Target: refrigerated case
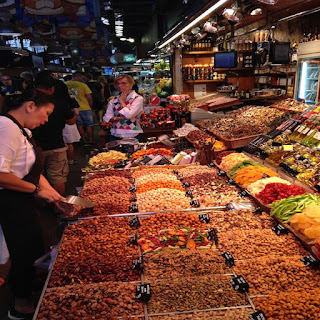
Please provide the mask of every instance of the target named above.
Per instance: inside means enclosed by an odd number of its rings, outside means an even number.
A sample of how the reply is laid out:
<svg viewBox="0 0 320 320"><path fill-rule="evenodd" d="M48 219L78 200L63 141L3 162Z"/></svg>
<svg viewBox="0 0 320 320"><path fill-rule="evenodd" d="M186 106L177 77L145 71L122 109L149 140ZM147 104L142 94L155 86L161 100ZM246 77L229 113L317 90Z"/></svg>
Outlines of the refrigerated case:
<svg viewBox="0 0 320 320"><path fill-rule="evenodd" d="M307 104L313 105L318 103L320 98L319 88L320 78L320 41L311 41L313 42L301 43L299 46L298 58L297 71L297 78L295 94L295 99L304 99Z"/></svg>

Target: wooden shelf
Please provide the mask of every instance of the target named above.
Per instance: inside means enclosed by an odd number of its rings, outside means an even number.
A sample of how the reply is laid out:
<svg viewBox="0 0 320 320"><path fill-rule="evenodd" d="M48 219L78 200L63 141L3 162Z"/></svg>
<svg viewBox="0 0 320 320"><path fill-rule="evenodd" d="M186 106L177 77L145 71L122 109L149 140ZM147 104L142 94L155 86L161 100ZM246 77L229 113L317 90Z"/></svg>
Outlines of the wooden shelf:
<svg viewBox="0 0 320 320"><path fill-rule="evenodd" d="M205 83L220 82L224 82L227 80L223 79L225 80L190 80L184 81L187 83Z"/></svg>
<svg viewBox="0 0 320 320"><path fill-rule="evenodd" d="M201 54L199 55L211 54L211 55L217 52L211 51L190 51L188 52L184 52L184 54L191 55L197 55Z"/></svg>

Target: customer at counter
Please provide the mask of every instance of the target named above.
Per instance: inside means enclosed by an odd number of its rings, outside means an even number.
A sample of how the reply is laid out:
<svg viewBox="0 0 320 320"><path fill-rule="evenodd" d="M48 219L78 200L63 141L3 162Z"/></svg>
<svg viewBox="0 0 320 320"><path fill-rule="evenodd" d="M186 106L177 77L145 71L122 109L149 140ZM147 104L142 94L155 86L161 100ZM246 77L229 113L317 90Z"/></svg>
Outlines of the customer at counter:
<svg viewBox="0 0 320 320"><path fill-rule="evenodd" d="M36 90L30 90L18 95L7 96L4 101L0 123L0 168L0 197L1 209L0 222L8 248L12 264L11 281L15 300L13 308L9 310L8 315L9 319L31 319L34 308L31 299L32 285L34 275L33 262L43 254L42 237L37 214L36 198L42 198L49 202L54 202L64 199L61 195L53 189L42 174L42 165L41 152L32 139L30 130L44 124L54 109L54 100L49 96Z"/></svg>
<svg viewBox="0 0 320 320"><path fill-rule="evenodd" d="M107 123L111 123L110 133L111 133L110 141L119 140L123 138L140 138L143 131L142 130L140 124L140 119L143 108L143 97L137 94L132 88L135 83L132 77L128 75L121 75L115 79L114 85L120 92L120 94L114 98L110 100L107 110L102 120Z"/></svg>

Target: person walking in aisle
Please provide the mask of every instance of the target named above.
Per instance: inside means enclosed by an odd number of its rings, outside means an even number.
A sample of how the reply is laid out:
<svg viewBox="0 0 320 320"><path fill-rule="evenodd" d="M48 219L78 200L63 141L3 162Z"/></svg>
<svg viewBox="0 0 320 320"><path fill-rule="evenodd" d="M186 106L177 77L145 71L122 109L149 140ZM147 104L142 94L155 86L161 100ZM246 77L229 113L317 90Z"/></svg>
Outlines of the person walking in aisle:
<svg viewBox="0 0 320 320"><path fill-rule="evenodd" d="M4 101L2 113L0 117L0 163L0 197L1 209L0 222L8 248L12 265L12 287L14 295L14 307L7 312L10 319L32 319L34 308L31 298L34 275L33 262L43 254L42 237L37 215L36 204L36 198L41 198L51 202L57 202L64 198L54 190L42 174L42 158L41 151L36 145L32 138L30 129L33 129L47 122L54 109L54 101L51 97L37 90L30 90L18 95L7 96Z"/></svg>
<svg viewBox="0 0 320 320"><path fill-rule="evenodd" d="M92 127L94 126L92 110L91 111L92 104L93 106L92 92L88 86L84 82L86 77L80 72L74 73L71 81L67 81L66 84L68 88L71 98L75 98L78 103L80 107L79 110L79 114L77 117L77 124L80 135L83 143L88 146L84 128L86 128L86 132L88 137L88 143L92 145L94 144L93 137L93 132Z"/></svg>
<svg viewBox="0 0 320 320"><path fill-rule="evenodd" d="M56 191L57 190L63 196L65 192L65 184L67 180L68 170L69 172L66 149L67 149L63 139L62 131L66 123L69 124L74 124L76 121L76 117L68 102L63 99L63 97L54 97L55 108L53 113L50 115L49 120L46 124L32 131L36 141L43 150L44 159L45 175ZM53 95L55 90L56 81L48 72L44 71L38 74L35 81L35 86L37 90L49 95Z"/></svg>
<svg viewBox="0 0 320 320"><path fill-rule="evenodd" d="M103 115L105 111L104 104L105 104L104 95L103 89L101 84L98 81L94 80L93 75L89 73L86 76L87 80L87 84L90 89L92 92L92 98L93 102L92 107L93 116L96 123L100 123L102 120Z"/></svg>
<svg viewBox="0 0 320 320"><path fill-rule="evenodd" d="M120 92L120 94L114 98L110 100L106 113L103 118L104 122L108 123L110 122L112 126L110 130L111 136L110 141L118 140L124 138L135 138L139 139L143 131L140 125L140 119L143 108L143 97L139 95L134 91L132 89L134 82L133 78L129 75L120 75L115 80L114 85Z"/></svg>

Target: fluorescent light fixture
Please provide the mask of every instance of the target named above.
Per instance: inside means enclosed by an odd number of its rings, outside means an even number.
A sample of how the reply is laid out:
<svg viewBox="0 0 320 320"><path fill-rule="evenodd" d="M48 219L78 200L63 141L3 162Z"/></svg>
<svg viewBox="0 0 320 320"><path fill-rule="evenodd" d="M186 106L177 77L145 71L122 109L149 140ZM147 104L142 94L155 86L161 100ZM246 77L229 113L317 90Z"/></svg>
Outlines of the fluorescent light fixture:
<svg viewBox="0 0 320 320"><path fill-rule="evenodd" d="M279 0L257 0L260 2L265 4L272 5L276 4L278 1Z"/></svg>
<svg viewBox="0 0 320 320"><path fill-rule="evenodd" d="M302 69L300 78L301 80L299 88L299 98L301 99L305 99L306 82L307 74L307 62L303 62L302 65Z"/></svg>
<svg viewBox="0 0 320 320"><path fill-rule="evenodd" d="M126 40L132 43L136 42L135 41L135 39L131 38L129 38Z"/></svg>
<svg viewBox="0 0 320 320"><path fill-rule="evenodd" d="M299 13L292 15L286 17L279 20L279 22L283 21L287 21L295 19L299 17L301 17L307 15L312 14L316 12L320 11L320 7L317 8L305 11L303 11Z"/></svg>
<svg viewBox="0 0 320 320"><path fill-rule="evenodd" d="M221 6L229 0L219 0L218 2L204 12L185 27L174 35L159 46L160 49L164 47L172 41L174 40L187 31L206 17L215 10Z"/></svg>
<svg viewBox="0 0 320 320"><path fill-rule="evenodd" d="M120 40L122 41L126 41L127 39L123 37L121 37Z"/></svg>

